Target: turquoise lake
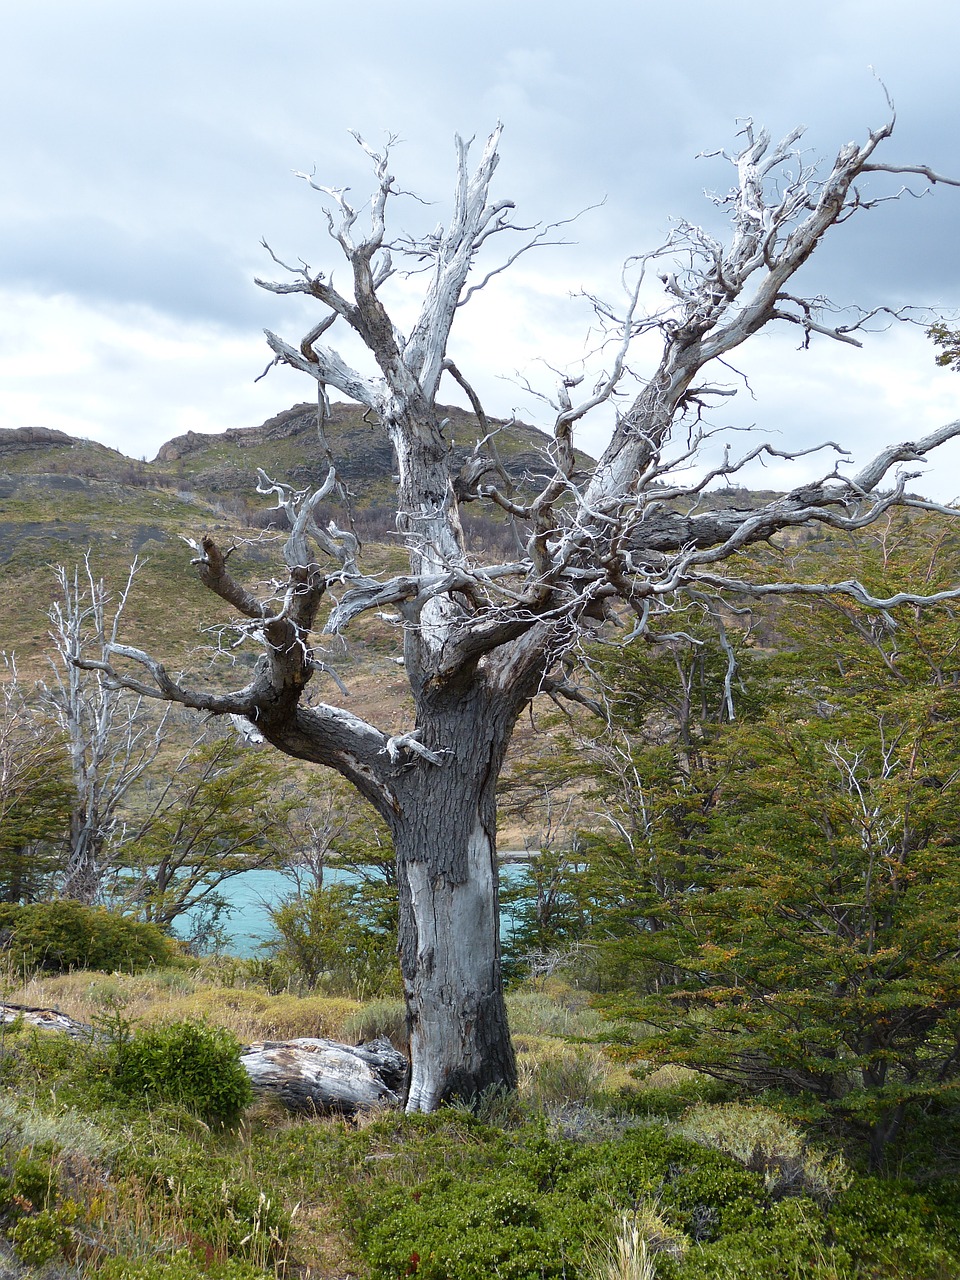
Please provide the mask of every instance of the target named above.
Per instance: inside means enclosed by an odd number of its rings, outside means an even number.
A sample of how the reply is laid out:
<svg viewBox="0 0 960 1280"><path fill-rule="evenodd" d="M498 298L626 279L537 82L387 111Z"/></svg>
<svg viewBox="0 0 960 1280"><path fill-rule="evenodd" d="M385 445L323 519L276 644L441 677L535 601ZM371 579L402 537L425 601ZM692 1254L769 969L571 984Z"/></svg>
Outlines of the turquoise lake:
<svg viewBox="0 0 960 1280"><path fill-rule="evenodd" d="M247 959L261 954L261 948L271 935L269 909L294 893L295 885L290 876L271 870L252 870L240 874L226 881L218 890L229 903L229 912L220 917L220 926L229 939L222 948L228 954ZM357 878L356 873L327 867L324 873L325 883L350 882ZM501 884L518 877L524 868L514 862L500 865ZM501 915L501 937L508 936L512 926L512 917L505 912ZM188 927L175 932L190 932Z"/></svg>

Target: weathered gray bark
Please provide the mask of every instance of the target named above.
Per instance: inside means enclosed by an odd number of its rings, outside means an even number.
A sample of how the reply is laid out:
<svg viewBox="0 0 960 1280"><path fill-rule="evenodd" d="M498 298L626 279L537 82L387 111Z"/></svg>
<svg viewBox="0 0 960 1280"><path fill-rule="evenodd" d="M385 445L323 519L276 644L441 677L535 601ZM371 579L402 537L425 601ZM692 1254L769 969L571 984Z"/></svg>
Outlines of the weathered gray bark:
<svg viewBox="0 0 960 1280"><path fill-rule="evenodd" d="M355 1115L358 1111L400 1106L407 1066L406 1059L386 1041L377 1041L354 1047L323 1038L302 1037L282 1042L258 1042L243 1048L240 1061L249 1076L255 1092L278 1097L289 1110L306 1115Z"/></svg>
<svg viewBox="0 0 960 1280"><path fill-rule="evenodd" d="M400 811L393 823L400 901L399 949L408 1013L412 1066L408 1103L410 1110L429 1111L450 1095L470 1097L491 1087L512 1088L516 1082L516 1068L503 999L500 967L498 885L496 847L496 785L520 700L502 697L485 672L475 672L467 680L440 691L420 692L417 716L423 745L440 755L441 765L409 768L398 784Z"/></svg>
<svg viewBox="0 0 960 1280"><path fill-rule="evenodd" d="M410 572L383 581L360 572L355 538L314 521L317 502L338 487L333 461L325 486L309 498L263 477L260 492L275 492L293 527L284 553L289 578L278 600L263 602L231 576L222 550L208 537L196 544L198 572L206 585L235 608L265 651L248 686L223 695L183 686L149 655L117 644L97 668L125 687L211 712L245 717L279 750L340 772L378 809L394 834L401 905L400 947L413 1056L408 1108L429 1111L445 1099L516 1082L500 979L495 862L495 784L516 719L538 691L585 700L568 682L570 654L616 601L636 612L636 630L651 636L655 621L692 595L707 608L721 609L720 593L791 589L722 577L715 569L744 548L789 526L861 527L896 503L911 504L903 474L885 495L876 490L895 463L918 459L960 431L960 423L885 451L853 478L833 472L783 498L742 511L709 511L707 487L771 448L767 444L689 479L703 437L698 423L706 399L729 391L697 383L703 369L775 321L850 343L859 323L827 325L819 304L792 296L785 288L833 224L868 206L854 184L867 171L914 172L940 182L930 170L878 165L872 155L892 131L893 122L845 147L821 180L792 149L798 130L778 146L746 125L734 192L724 199L733 219L730 243L721 244L695 225L681 223L664 246L631 262L639 273L621 312L597 300L594 307L613 359L581 401L573 402L578 379L561 380L541 491L522 499L483 481L497 470L481 441L468 465L455 475L436 394L444 371L467 390L485 432L483 409L446 352L456 310L524 249L468 286L472 266L493 235L524 229L510 222L511 203L487 199L498 157L499 128L489 137L475 172L467 167L469 145L460 141L454 206L448 226L415 240L387 241L385 210L396 194L388 156L368 151L377 174L366 235L342 191L309 183L329 199L328 225L353 277L348 295L303 264L283 283L260 283L277 294L305 294L323 307L322 320L295 346L267 333L275 358L317 380L321 436L329 386L365 406L394 445L398 474L397 527L409 552ZM390 605L400 610L415 726L392 736L335 706L302 702L307 683L323 668L314 655L316 617L327 589L337 595L324 630L338 633L364 611ZM585 485L575 479L573 428L623 387L630 344L640 333L660 334L663 355L618 418L610 445ZM496 505L516 521L522 548L513 564L486 565L466 546L459 508L476 499ZM420 314L407 337L394 325L380 296L397 254L407 255L426 280ZM353 368L320 340L335 321L349 325L374 359L374 376ZM650 269L663 267L664 301L643 313L640 298ZM863 601L872 599L859 584L839 584ZM536 229L525 247L539 243L548 229ZM316 557L336 562L327 574Z"/></svg>

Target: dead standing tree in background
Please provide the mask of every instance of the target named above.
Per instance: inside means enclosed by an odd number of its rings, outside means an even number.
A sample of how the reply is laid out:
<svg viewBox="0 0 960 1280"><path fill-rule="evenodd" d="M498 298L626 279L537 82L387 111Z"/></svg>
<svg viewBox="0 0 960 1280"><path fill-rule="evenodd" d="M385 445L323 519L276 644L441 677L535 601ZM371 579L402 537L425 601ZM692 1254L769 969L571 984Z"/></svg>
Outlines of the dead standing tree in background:
<svg viewBox="0 0 960 1280"><path fill-rule="evenodd" d="M118 599L112 600L102 579L94 578L88 554L82 570L75 566L72 576L62 565L55 571L59 592L50 612L51 636L58 658L51 659L52 683L39 685L41 704L63 732L73 789L68 852L59 890L61 896L90 904L99 900L106 871L105 850L120 828L120 811L124 798L154 760L162 742L165 716L152 725L140 715L139 699L132 699L89 658L93 652L106 659L116 642L120 623L139 565L136 559ZM115 862L120 854L115 842L111 858Z"/></svg>
<svg viewBox="0 0 960 1280"><path fill-rule="evenodd" d="M363 575L351 537L316 526L315 504L337 484L333 468L320 494L300 495L276 485L294 527L285 547L286 580L278 599L261 601L228 571L227 554L206 536L195 562L204 584L236 609L264 649L250 684L226 695L183 685L147 653L115 644L102 670L125 687L211 712L246 717L282 752L338 770L375 806L393 832L400 897L400 951L413 1058L407 1109L428 1112L446 1099L516 1082L500 975L496 857L496 784L515 722L537 692L577 697L563 675L577 641L616 600L631 606L643 631L691 591L714 600L721 591L755 589L720 572L736 552L789 526L861 527L895 504L910 504L902 474L882 496L877 487L897 463L915 461L960 432L960 422L886 450L853 477L831 475L751 510L711 510L707 486L772 448L763 445L690 481L689 469L703 438L695 425L711 387L696 382L702 370L777 320L849 343L867 316L832 326L819 306L789 292L791 280L831 227L869 205L854 184L869 171L936 175L924 168L879 164L872 158L892 131L892 121L858 144L845 145L825 178L805 166L793 149L799 130L778 146L746 127L742 152L731 158L738 184L722 201L733 217L730 241L723 245L692 224L681 223L661 249L628 263L632 281L623 311L594 302L614 358L588 395L573 378L559 386L549 456L552 473L537 495L523 501L497 489L481 451L457 473L436 401L444 372L467 387L446 351L457 309L519 255L469 281L480 251L516 226L510 201L489 199L500 129L492 133L474 172L468 166L469 145L458 140L458 170L452 219L424 238L390 240L386 217L396 190L387 155L370 152L377 183L364 223L343 192L310 184L327 197L329 229L352 275L347 294L304 265L266 289L314 298L323 317L297 347L267 333L275 357L318 382L322 417L328 386L366 407L394 445L398 474L397 525L409 551L410 573L384 580ZM321 665L314 654L316 613L326 592L336 597L323 631L336 634L364 611L395 605L403 617L404 663L417 713L414 729L394 736L332 704L307 704L303 692ZM660 361L618 418L611 442L585 485L575 480L572 435L577 422L627 387L626 352L638 334L662 337ZM526 547L515 563L481 564L466 544L459 509L472 500L499 506L525 528ZM380 297L400 255L412 256L426 281L420 313L409 334L400 333ZM374 360L375 373L360 372L320 340L335 321L350 326ZM645 279L653 273L665 284L665 301L644 312ZM871 601L862 585L820 585ZM528 229L527 248L549 232Z"/></svg>

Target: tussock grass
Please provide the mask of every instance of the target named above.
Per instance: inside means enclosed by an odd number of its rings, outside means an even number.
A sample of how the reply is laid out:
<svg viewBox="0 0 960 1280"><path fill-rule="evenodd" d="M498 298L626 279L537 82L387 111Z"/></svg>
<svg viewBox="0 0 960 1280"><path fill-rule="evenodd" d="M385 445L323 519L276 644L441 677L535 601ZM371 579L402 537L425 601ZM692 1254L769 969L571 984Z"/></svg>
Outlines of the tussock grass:
<svg viewBox="0 0 960 1280"><path fill-rule="evenodd" d="M508 1015L512 1034L523 1036L549 1036L576 1039L590 1039L600 1037L610 1026L595 1009L591 1008L582 993L567 989L554 994L546 991L516 991L507 996Z"/></svg>
<svg viewBox="0 0 960 1280"><path fill-rule="evenodd" d="M620 1213L616 1219L612 1240L601 1242L588 1251L585 1270L585 1280L657 1280L659 1257L680 1263L691 1244L686 1236L668 1223L655 1202L642 1200L635 1208Z"/></svg>
<svg viewBox="0 0 960 1280"><path fill-rule="evenodd" d="M266 1039L290 1039L303 1036L346 1038L348 1022L361 1010L360 1002L340 997L312 996L299 997L289 993L274 995L252 988L237 988L208 984L196 973L175 968L136 975L75 973L45 977L39 974L18 985L7 985L4 998L14 1003L56 1008L77 1020L91 1025L119 1009L125 1020L143 1025L200 1018L230 1031L243 1042Z"/></svg>
<svg viewBox="0 0 960 1280"><path fill-rule="evenodd" d="M535 1040L525 1039L526 1051L518 1053L519 1091L521 1098L540 1108L575 1103L589 1106L595 1102L600 1094L608 1091L611 1073L611 1065L601 1049L590 1046L574 1046L539 1039Z"/></svg>
<svg viewBox="0 0 960 1280"><path fill-rule="evenodd" d="M405 1006L403 1000L378 999L365 1004L347 1018L343 1026L343 1040L362 1044L385 1036L401 1052L409 1052Z"/></svg>
<svg viewBox="0 0 960 1280"><path fill-rule="evenodd" d="M227 1028L242 1041L268 1039L281 1040L307 1036L343 1039L347 1023L361 1007L359 1002L346 998L314 995L301 997L290 993L271 995L259 991L216 988L206 988L171 1001L163 1017L182 1019L201 1017L214 1024Z"/></svg>
<svg viewBox="0 0 960 1280"><path fill-rule="evenodd" d="M0 1148L9 1147L21 1151L32 1151L35 1147L56 1146L63 1156L96 1161L106 1158L115 1147L115 1140L107 1136L95 1123L72 1108L63 1108L53 1113L41 1110L34 1104L12 1096L0 1097Z"/></svg>
<svg viewBox="0 0 960 1280"><path fill-rule="evenodd" d="M850 1185L851 1173L841 1155L829 1155L812 1148L798 1125L768 1108L737 1103L694 1106L673 1128L677 1133L732 1157L763 1177L766 1188L772 1195L807 1194L819 1199L829 1199Z"/></svg>

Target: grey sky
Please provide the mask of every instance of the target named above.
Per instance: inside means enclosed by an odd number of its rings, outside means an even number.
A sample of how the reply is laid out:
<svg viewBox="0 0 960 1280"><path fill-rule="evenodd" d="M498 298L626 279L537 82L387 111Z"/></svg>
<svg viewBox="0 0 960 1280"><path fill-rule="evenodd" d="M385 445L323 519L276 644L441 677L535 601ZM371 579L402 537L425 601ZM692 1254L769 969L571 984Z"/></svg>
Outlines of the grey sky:
<svg viewBox="0 0 960 1280"><path fill-rule="evenodd" d="M730 185L722 160L695 160L697 152L733 146L737 118L750 115L778 136L805 122L809 155L826 157L885 118L884 93L867 68L874 66L895 99L900 120L885 156L960 176L959 9L941 4L814 0L792 10L753 0L667 4L527 0L471 6L410 0L407 4L169 0L162 7L107 0L0 0L4 37L0 55L0 173L0 426L46 425L89 436L140 457L181 431L251 425L313 393L308 380L284 370L254 384L267 360L263 326L296 338L314 319L302 304L269 296L252 285L253 274L274 274L258 240L265 235L280 256L306 258L315 269L337 266L316 195L290 171L315 167L321 181L366 193L368 164L346 131L355 127L377 146L389 130L404 138L392 165L402 185L438 202L435 209L399 202L400 225L418 226L444 216L453 165L452 134L485 134L499 116L506 125L495 192L513 197L526 220L561 218L606 198L568 233L578 244L529 256L468 309L450 352L482 390L490 412L537 419L538 408L512 380L516 372L550 390L540 359L557 365L581 353L590 312L568 294L584 287L615 297L621 259L660 241L673 214L698 222L713 216L702 190ZM897 328L858 351L828 343L797 353L796 332L762 339L740 362L753 386L721 419L778 430L782 443L840 439L862 454L883 441L919 435L960 412L960 377L935 369L929 344L918 331ZM804 284L841 302L925 304L955 315L960 307L960 190L941 187L919 201L907 198L856 218L825 245ZM922 487L944 498L960 492L957 450L932 467ZM896 191L896 178L877 179L870 193ZM792 476L771 470L768 483L790 483ZM600 447L602 427L582 441Z"/></svg>

